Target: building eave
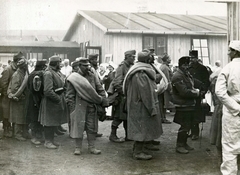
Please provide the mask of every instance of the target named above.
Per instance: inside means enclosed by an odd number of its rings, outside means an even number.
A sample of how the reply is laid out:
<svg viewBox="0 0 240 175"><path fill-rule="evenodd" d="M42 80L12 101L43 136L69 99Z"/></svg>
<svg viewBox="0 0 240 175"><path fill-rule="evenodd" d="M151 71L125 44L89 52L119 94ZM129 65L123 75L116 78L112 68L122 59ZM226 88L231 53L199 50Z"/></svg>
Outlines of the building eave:
<svg viewBox="0 0 240 175"><path fill-rule="evenodd" d="M106 33L107 34L125 33L128 34L158 34L175 35L200 35L217 36L227 36L227 33L223 31L217 32L201 31L170 31L159 31L147 30L143 31L139 30L128 30L112 29L108 29Z"/></svg>

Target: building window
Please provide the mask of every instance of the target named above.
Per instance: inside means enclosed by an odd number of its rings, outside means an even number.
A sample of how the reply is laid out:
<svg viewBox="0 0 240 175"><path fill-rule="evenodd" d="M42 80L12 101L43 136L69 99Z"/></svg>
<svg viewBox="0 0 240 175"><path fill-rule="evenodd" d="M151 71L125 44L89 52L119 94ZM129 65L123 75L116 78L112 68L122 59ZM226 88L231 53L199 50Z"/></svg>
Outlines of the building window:
<svg viewBox="0 0 240 175"><path fill-rule="evenodd" d="M156 55L162 55L167 52L167 40L166 36L162 36L155 35L151 36L143 36L143 49L148 48L154 48L155 50Z"/></svg>
<svg viewBox="0 0 240 175"><path fill-rule="evenodd" d="M27 59L33 59L34 58L38 60L42 60L43 58L43 53L35 53L29 52L31 53L27 53Z"/></svg>
<svg viewBox="0 0 240 175"><path fill-rule="evenodd" d="M209 52L207 39L201 39L197 38L199 39L192 39L192 49L194 50L198 50L198 58L201 59L204 65L209 65L210 63Z"/></svg>

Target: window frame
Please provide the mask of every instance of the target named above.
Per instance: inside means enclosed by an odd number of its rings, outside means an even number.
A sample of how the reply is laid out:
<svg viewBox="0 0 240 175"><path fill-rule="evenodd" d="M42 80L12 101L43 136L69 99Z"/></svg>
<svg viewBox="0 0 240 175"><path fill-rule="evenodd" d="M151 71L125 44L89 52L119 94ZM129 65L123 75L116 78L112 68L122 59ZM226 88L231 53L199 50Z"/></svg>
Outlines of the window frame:
<svg viewBox="0 0 240 175"><path fill-rule="evenodd" d="M143 46L142 50L143 49L151 47L151 45L147 46L145 46L145 37L151 37L153 41L153 47L155 50L156 55L161 55L165 53L167 53L168 47L168 37L165 35L156 35L146 34L148 35L143 35L142 38L142 48ZM157 42L160 37L164 38L165 45L163 53L159 53L158 47L158 43Z"/></svg>

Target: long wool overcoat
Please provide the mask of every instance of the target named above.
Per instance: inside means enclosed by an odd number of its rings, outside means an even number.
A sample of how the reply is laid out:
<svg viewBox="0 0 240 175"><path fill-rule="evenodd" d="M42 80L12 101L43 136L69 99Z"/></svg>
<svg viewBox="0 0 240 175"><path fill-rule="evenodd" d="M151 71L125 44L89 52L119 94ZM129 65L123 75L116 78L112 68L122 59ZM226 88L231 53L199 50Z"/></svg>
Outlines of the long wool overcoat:
<svg viewBox="0 0 240 175"><path fill-rule="evenodd" d="M56 89L65 87L64 86L64 78L60 72L55 70L51 67L49 67L45 72L43 76L44 84L44 96L41 103L39 114L39 119L40 123L44 126L58 126L64 123L67 123L68 113L66 102L64 97L64 93L59 94L55 92Z"/></svg>
<svg viewBox="0 0 240 175"><path fill-rule="evenodd" d="M16 97L20 100L18 101L10 100L10 116L9 120L11 123L22 124L26 124L26 117L28 101L28 92L27 87L25 87L22 92ZM17 69L17 70L12 76L8 89L8 93L14 94L18 91L22 84L24 80L25 76L27 76L25 71L21 69Z"/></svg>
<svg viewBox="0 0 240 175"><path fill-rule="evenodd" d="M151 65L139 62L138 62L130 69L124 81L124 85L123 89L125 94L127 98L127 109L128 131L128 138L137 141L150 141L159 138L162 133L163 133L159 108L158 96L156 90L156 82L155 84L156 75L155 71L152 69Z"/></svg>

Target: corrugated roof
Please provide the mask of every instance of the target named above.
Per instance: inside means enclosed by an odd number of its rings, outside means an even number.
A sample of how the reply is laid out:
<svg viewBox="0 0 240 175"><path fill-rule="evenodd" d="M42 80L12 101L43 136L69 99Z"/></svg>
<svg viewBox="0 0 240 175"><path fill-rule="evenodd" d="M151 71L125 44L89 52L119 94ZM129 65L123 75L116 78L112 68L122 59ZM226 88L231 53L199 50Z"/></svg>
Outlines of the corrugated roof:
<svg viewBox="0 0 240 175"><path fill-rule="evenodd" d="M79 48L79 44L77 42L63 41L0 41L0 46L10 46L15 47L13 46L18 47L51 47L74 48Z"/></svg>
<svg viewBox="0 0 240 175"><path fill-rule="evenodd" d="M177 34L202 35L227 35L227 17L210 16L188 15L165 14L151 13L133 13L121 12L87 11L78 11L78 16L86 18L88 20L104 31L106 33L144 33L149 34L153 33ZM77 25L76 24L78 18L75 18L72 24L66 34L63 40L67 40L68 36L71 36L71 33Z"/></svg>

